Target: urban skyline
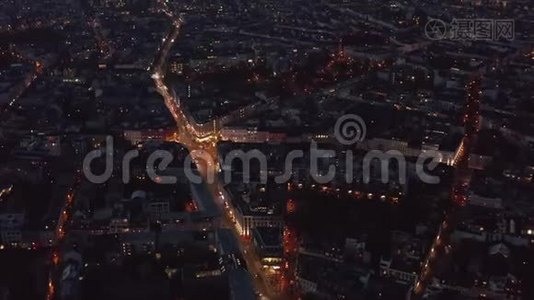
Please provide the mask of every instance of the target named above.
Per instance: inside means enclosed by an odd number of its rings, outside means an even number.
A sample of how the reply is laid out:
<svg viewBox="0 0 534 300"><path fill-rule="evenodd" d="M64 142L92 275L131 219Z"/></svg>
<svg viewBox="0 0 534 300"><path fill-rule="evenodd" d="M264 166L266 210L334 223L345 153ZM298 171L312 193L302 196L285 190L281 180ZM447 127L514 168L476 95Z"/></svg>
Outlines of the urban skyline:
<svg viewBox="0 0 534 300"><path fill-rule="evenodd" d="M527 0L374 1L188 0L7 0L0 18L0 252L0 299L266 299L533 299L534 293L534 98L529 86L534 78L533 5Z"/></svg>

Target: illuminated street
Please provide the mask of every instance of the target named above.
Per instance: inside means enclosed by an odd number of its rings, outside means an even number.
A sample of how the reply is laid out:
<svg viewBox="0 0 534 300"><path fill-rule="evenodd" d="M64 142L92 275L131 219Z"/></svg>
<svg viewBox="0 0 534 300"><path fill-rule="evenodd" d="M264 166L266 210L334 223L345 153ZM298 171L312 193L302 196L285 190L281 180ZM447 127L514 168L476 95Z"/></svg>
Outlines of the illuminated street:
<svg viewBox="0 0 534 300"><path fill-rule="evenodd" d="M65 202L59 216L57 224L54 233L54 238L51 245L50 264L49 278L48 283L47 296L47 300L51 300L56 299L56 295L58 288L58 284L60 271L59 268L62 261L62 248L68 234L69 224L72 218L72 208L74 204L76 195L82 180L82 175L80 169L74 173L74 181L71 187L69 188L65 197Z"/></svg>
<svg viewBox="0 0 534 300"><path fill-rule="evenodd" d="M40 61L35 61L28 58L23 57L20 53L13 53L12 55L23 61L33 65L32 71L25 76L24 80L15 86L10 92L9 99L10 97L9 107L16 108L16 104L17 102L37 79L43 74L44 70L44 64Z"/></svg>
<svg viewBox="0 0 534 300"><path fill-rule="evenodd" d="M194 162L196 162L200 173L214 199L216 199L220 210L223 214L223 227L231 229L239 242L244 257L259 294L266 296L269 299L274 299L276 294L265 284L263 272L261 265L250 249L250 244L245 241L237 232L228 215L224 205L225 200L222 197L224 188L218 177L219 167L217 162L212 159L217 157L217 143L219 140L219 132L214 132L201 134L197 133L184 113L179 99L175 97L174 91L164 83L165 76L164 73L166 66L165 62L171 49L179 35L183 21L179 18L173 17L173 26L169 33L165 38L157 56L154 65L152 69L153 73L152 77L159 92L162 96L177 125L177 131L170 141L184 145L189 151ZM169 15L168 7L161 10ZM209 173L213 180L206 180ZM199 160L206 163L198 165Z"/></svg>
<svg viewBox="0 0 534 300"><path fill-rule="evenodd" d="M454 182L451 191L450 202L451 208L445 215L444 221L440 225L437 234L431 246L426 258L417 282L414 288L414 294L412 298L419 299L424 295L425 290L430 283L435 273L434 269L440 260L450 252L450 237L453 232L456 225L459 212L467 205L468 192L472 174L472 170L469 169L469 158L479 130L480 130L480 115L479 111L480 103L480 77L473 77L472 81L469 82L467 87L466 110L464 118L464 122L465 134L455 155L453 164L456 168Z"/></svg>

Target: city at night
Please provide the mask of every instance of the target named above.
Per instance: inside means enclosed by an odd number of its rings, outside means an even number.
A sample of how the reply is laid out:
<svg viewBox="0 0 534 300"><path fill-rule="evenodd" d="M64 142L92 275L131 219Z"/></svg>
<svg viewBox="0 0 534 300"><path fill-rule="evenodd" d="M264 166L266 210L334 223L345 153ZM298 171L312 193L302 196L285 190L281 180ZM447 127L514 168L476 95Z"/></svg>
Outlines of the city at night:
<svg viewBox="0 0 534 300"><path fill-rule="evenodd" d="M534 91L534 3L530 0L129 0L0 0L0 300L508 300L534 300Z"/></svg>

